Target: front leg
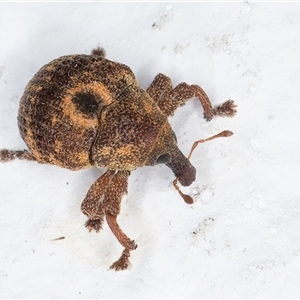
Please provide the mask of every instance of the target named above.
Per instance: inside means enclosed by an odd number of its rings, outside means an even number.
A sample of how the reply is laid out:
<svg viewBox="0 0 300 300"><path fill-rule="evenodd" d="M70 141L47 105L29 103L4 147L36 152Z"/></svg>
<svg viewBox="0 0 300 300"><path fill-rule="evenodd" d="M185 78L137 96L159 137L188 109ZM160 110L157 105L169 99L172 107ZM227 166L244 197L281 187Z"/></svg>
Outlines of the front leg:
<svg viewBox="0 0 300 300"><path fill-rule="evenodd" d="M118 171L108 170L105 174L100 177L90 188L81 206L81 211L89 217L88 221L86 222L86 226L90 231L94 229L97 233L102 227L104 219L105 217L111 230L122 246L125 248L120 258L116 262L112 264L110 268L117 271L127 269L129 265L129 261L130 251L135 250L137 246L134 241L130 240L123 231L122 231L117 222L117 216L120 212L122 197L127 194L128 180L130 173L129 171Z"/></svg>
<svg viewBox="0 0 300 300"><path fill-rule="evenodd" d="M117 222L117 216L120 212L121 204L121 200L123 195L127 194L128 180L130 173L129 171L118 171L113 178L111 183L107 190L103 204L103 209L105 212L107 222L111 230L120 243L125 249L124 249L120 258L110 266L111 269L115 269L116 271L123 270L128 268L129 264L130 251L135 250L137 246L134 241L129 239L119 226Z"/></svg>
<svg viewBox="0 0 300 300"><path fill-rule="evenodd" d="M170 78L162 74L158 74L153 81L147 90L149 94L157 103L160 108L165 114L166 116L170 116L174 114L175 110L186 103L186 101L193 97L198 98L203 108L204 112L204 118L209 121L215 116L224 116L231 117L235 115L236 111L234 102L230 99L221 105L213 108L211 102L209 98L202 88L197 85L189 85L184 82L177 85L173 90Z"/></svg>
<svg viewBox="0 0 300 300"><path fill-rule="evenodd" d="M81 205L81 211L89 217L85 225L89 231L96 230L94 231L99 232L102 228L105 214L103 208L103 202L108 188L117 171L109 170L108 171L95 181L95 182L90 188L86 196Z"/></svg>

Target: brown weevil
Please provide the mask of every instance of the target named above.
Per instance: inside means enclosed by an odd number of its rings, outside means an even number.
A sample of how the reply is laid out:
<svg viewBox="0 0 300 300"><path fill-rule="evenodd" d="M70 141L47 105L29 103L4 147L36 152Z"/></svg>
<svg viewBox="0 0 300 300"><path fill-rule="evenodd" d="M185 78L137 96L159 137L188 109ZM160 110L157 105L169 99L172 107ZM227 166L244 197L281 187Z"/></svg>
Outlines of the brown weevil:
<svg viewBox="0 0 300 300"><path fill-rule="evenodd" d="M128 177L132 171L140 167L165 164L172 170L176 178L173 184L189 204L192 200L181 193L177 185L177 180L184 186L188 186L195 180L196 170L178 148L176 136L166 118L174 114L175 110L189 99L195 97L199 99L204 110L204 118L209 122L215 115L233 117L236 112L234 102L229 100L214 109L207 95L199 86L182 83L173 88L169 77L159 73L146 91L139 86L131 69L123 64L107 60L103 48L97 48L92 51L91 55L67 55L54 60L42 67L29 82L20 101L18 116L19 131L29 150L16 151L4 149L0 150L0 161L5 162L16 158L54 165L72 170L79 170L95 166L95 167L108 169L90 188L81 206L82 212L88 216L86 227L97 232L101 229L105 218L112 232L124 248L121 257L109 267L116 270L126 269L129 264L130 251L137 248L135 242L129 239L119 226L116 220L120 210L122 196L127 194ZM218 136L228 136L233 133L226 131Z"/></svg>

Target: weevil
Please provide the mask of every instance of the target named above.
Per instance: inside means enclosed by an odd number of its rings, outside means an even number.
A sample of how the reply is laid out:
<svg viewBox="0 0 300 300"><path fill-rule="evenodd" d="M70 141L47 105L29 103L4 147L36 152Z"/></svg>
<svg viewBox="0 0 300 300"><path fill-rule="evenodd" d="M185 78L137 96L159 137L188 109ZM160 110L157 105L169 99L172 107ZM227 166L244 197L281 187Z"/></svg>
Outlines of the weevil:
<svg viewBox="0 0 300 300"><path fill-rule="evenodd" d="M182 154L177 145L177 138L168 121L168 117L173 115L176 109L185 104L188 99L195 97L200 100L204 111L204 117L208 122L215 116L234 116L236 112L234 101L230 100L214 108L205 92L197 85L190 85L184 82L173 88L170 78L160 73L154 79L146 91L141 88L130 68L123 64L105 59L105 51L101 48L96 48L88 55L66 55L52 61L42 67L29 82L20 101L18 116L18 125L20 133L29 150L13 150L1 149L0 154L0 161L5 162L18 158L45 164L50 164L71 170L79 170L92 167L103 168L107 170L90 188L80 208L88 218L85 225L90 231L100 232L105 218L113 234L124 248L120 258L109 267L118 271L129 267L130 251L137 249L135 241L128 238L118 225L117 218L120 212L121 199L127 193L128 179L132 171L140 167L164 164L171 169L175 176L174 186L188 203L192 203L190 197L181 193L176 180L183 186L189 186L195 180L196 170L187 157ZM232 132L226 131L218 136L229 136ZM192 150L201 140L196 142Z"/></svg>

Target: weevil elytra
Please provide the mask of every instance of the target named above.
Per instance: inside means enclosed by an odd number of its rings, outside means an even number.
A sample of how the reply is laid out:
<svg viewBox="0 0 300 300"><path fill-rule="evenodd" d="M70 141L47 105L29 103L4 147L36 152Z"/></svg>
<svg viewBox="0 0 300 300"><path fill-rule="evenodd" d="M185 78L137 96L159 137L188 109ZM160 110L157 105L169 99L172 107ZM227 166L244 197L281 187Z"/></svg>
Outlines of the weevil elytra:
<svg viewBox="0 0 300 300"><path fill-rule="evenodd" d="M72 170L78 170L95 166L107 170L90 188L81 206L82 212L89 217L85 226L90 230L100 231L105 218L114 235L124 248L121 257L110 266L116 270L126 269L129 264L130 251L137 248L136 243L128 238L118 225L117 220L123 195L127 194L128 177L132 171L140 167L164 164L172 170L176 178L174 185L178 191L177 180L184 186L188 186L195 180L196 170L178 148L176 136L166 118L174 114L175 110L189 99L195 97L200 100L204 111L204 117L208 122L215 116L234 116L236 112L234 102L229 100L214 109L207 95L199 86L182 83L173 88L170 78L159 73L146 91L139 86L131 69L123 64L111 61L105 58L105 52L101 47L92 51L91 55L67 55L54 60L42 67L29 82L20 101L18 116L18 125L21 136L29 149L16 151L4 149L0 150L0 161L5 162L17 158L51 164Z"/></svg>

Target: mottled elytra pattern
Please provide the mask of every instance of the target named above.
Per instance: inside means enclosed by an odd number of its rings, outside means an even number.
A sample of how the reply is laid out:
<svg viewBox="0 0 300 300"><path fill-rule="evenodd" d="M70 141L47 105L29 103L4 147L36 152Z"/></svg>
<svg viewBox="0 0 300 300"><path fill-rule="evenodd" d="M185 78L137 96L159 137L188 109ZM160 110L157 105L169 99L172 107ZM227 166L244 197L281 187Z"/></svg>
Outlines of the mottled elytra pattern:
<svg viewBox="0 0 300 300"><path fill-rule="evenodd" d="M99 116L103 108L113 102L129 85L136 84L134 75L127 66L113 62L96 55L69 55L57 59L42 67L28 84L20 103L18 122L21 136L36 159L40 162L49 163L73 170L80 169L91 166L89 155L92 144L96 136L99 125Z"/></svg>
<svg viewBox="0 0 300 300"><path fill-rule="evenodd" d="M230 100L217 107L213 108L208 97L200 86L181 83L173 89L170 78L159 73L146 91L139 87L130 68L122 64L105 59L105 52L103 48L95 48L90 55L71 55L60 57L42 67L27 85L20 102L18 121L20 133L30 150L0 150L0 162L6 162L17 158L51 164L72 170L78 170L94 166L108 169L90 188L81 206L82 212L89 217L86 226L89 230L101 231L105 219L113 233L124 249L119 259L110 266L116 271L128 268L130 252L138 247L135 242L127 237L118 224L117 217L120 212L122 198L127 192L130 172L138 167L164 164L171 169L176 178L173 185L188 204L193 202L191 197L182 193L177 184L177 179L183 186L188 186L195 180L196 170L189 160L190 155L197 145L205 140L196 141L188 158L178 149L176 136L169 123L167 117L174 114L175 110L186 103L189 98L196 97L200 102L204 111L204 117L208 122L215 116L234 116L236 112L234 103ZM231 132L227 131L206 140L221 136L229 136Z"/></svg>

